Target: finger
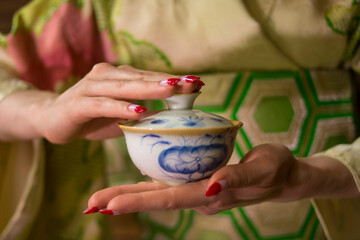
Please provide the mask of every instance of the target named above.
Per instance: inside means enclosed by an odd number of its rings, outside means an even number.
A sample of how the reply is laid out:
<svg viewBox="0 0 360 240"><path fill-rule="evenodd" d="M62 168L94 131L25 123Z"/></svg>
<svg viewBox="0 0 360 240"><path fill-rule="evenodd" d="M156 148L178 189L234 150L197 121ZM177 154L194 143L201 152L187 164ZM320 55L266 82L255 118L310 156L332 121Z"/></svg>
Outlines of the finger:
<svg viewBox="0 0 360 240"><path fill-rule="evenodd" d="M120 80L114 79L99 81L93 79L89 79L80 86L79 87L85 96L105 96L117 99L132 99L136 100L149 99L157 99L166 98L172 96L175 92L182 93L189 93L194 91L197 87L197 82L182 82L180 78L167 78L160 81L153 81L131 80Z"/></svg>
<svg viewBox="0 0 360 240"><path fill-rule="evenodd" d="M130 213L142 211L167 210L181 209L194 208L203 205L208 204L210 200L204 196L204 194L208 180L185 184L174 187L167 188L159 190L135 193L121 194L113 198L107 205L107 213L117 214Z"/></svg>
<svg viewBox="0 0 360 240"><path fill-rule="evenodd" d="M88 202L89 209L95 207L99 209L101 209L107 206L110 200L111 200L115 197L121 194L136 193L141 192L152 191L167 188L171 187L170 186L162 183L146 182L140 182L140 183L128 185L124 185L111 187L98 191L91 196Z"/></svg>
<svg viewBox="0 0 360 240"><path fill-rule="evenodd" d="M198 87L197 82L192 82L194 83L180 83L176 86L175 91L177 93L187 93L198 92L200 89L202 87ZM196 91L196 89L199 89L199 90Z"/></svg>
<svg viewBox="0 0 360 240"><path fill-rule="evenodd" d="M207 215L212 215L220 212L223 211L238 207L243 207L251 205L258 204L270 199L269 197L265 198L247 199L239 199L226 202L228 203L223 203L223 201L212 201L209 205L205 206L201 206L192 209L202 214Z"/></svg>
<svg viewBox="0 0 360 240"><path fill-rule="evenodd" d="M160 81L164 79L172 79L170 78L181 79L179 80L181 81L176 84L175 92L178 93L189 93L198 91L202 88L201 87L205 85L204 82L201 81L199 76L191 75L185 75L181 76L168 74L164 73L147 71L143 70L139 70L144 73L144 77L143 80L146 81Z"/></svg>
<svg viewBox="0 0 360 240"><path fill-rule="evenodd" d="M200 79L200 77L192 75L185 75L180 77L181 81L177 84L176 92L179 93L185 93L198 92L204 84Z"/></svg>
<svg viewBox="0 0 360 240"><path fill-rule="evenodd" d="M177 93L190 93L195 91L196 92L200 90L202 86L206 85L201 81L199 76L191 75L186 75L180 76L176 75L172 75L164 73L148 71L144 70L140 70L140 71L145 74L143 80L148 81L161 81L162 79L177 78L181 80L176 86L175 91Z"/></svg>
<svg viewBox="0 0 360 240"><path fill-rule="evenodd" d="M160 81L165 79L174 78L179 78L180 76L161 72L157 72L145 70L137 69L131 66L127 65L121 65L116 67L108 63L102 62L104 63L99 63L95 65L88 75L92 78L96 79L101 81L105 79L128 80L156 81Z"/></svg>
<svg viewBox="0 0 360 240"><path fill-rule="evenodd" d="M166 98L171 96L175 93L176 89L176 85L181 79L171 78L169 79L165 79L161 81L156 81L126 80L119 80L115 79L100 81L90 79L84 82L79 88L83 95L92 97L103 96L118 99L132 99L136 100L149 99L155 99Z"/></svg>
<svg viewBox="0 0 360 240"><path fill-rule="evenodd" d="M115 100L110 98L104 97L85 97L80 100L70 108L70 115L75 117L71 118L79 123L83 123L84 121L88 121L95 118L113 118L130 119L132 120L140 118L143 113L147 111L145 107L135 104L130 103L125 101Z"/></svg>
<svg viewBox="0 0 360 240"><path fill-rule="evenodd" d="M84 138L90 140L100 140L118 137L123 136L123 133L119 127L118 128L119 119L115 118L116 119L110 118L101 118L97 119L93 119L87 123L87 127L82 128L82 131L79 132L78 137L80 138Z"/></svg>
<svg viewBox="0 0 360 240"><path fill-rule="evenodd" d="M201 89L205 84L203 81L199 80L198 80L196 88L192 91L195 92L199 92Z"/></svg>
<svg viewBox="0 0 360 240"><path fill-rule="evenodd" d="M108 63L103 63L95 64L92 70L89 74L95 79L100 80L108 79L125 80L131 80L154 81L160 81L165 79L176 78L180 78L183 83L197 83L200 77L193 75L184 75L182 76L169 74L167 73L150 71L146 70L137 69L131 66L127 65L123 65L116 67ZM204 85L204 83L200 81L196 88L198 88ZM189 84L185 84L185 86Z"/></svg>
<svg viewBox="0 0 360 240"><path fill-rule="evenodd" d="M142 81L150 81L163 82L167 79L179 79L181 80L179 84L176 84L175 91L178 93L189 93L200 89L203 84L200 80L198 84L200 77L192 75L187 75L181 76L158 72L149 71L136 69L130 66L126 65L115 67L107 63L101 63L95 65L89 75L91 80L92 79L96 81L104 82L104 80L116 80L108 84L113 85L118 85L117 81L122 80L126 80L131 81L135 80ZM167 86L164 83L163 86ZM168 97L167 95L163 97Z"/></svg>
<svg viewBox="0 0 360 240"><path fill-rule="evenodd" d="M118 66L117 68L123 71L132 72L142 76L141 79L136 79L138 80L151 81L160 81L164 79L173 78L178 78L181 76L169 74L168 73L151 71L147 70L137 69L131 66L127 65L120 65L122 66ZM134 80L131 78L127 78L129 79L124 79L127 80Z"/></svg>
<svg viewBox="0 0 360 240"><path fill-rule="evenodd" d="M156 72L147 70L137 69L131 66L127 65L123 65L118 67L118 69L120 69L128 71L137 72L143 74L143 79L141 80L148 81L159 81L163 79L172 78L179 78L183 81L180 82L187 83L192 83L197 81L201 78L199 76L191 75L182 75L184 76L174 75L162 72Z"/></svg>
<svg viewBox="0 0 360 240"><path fill-rule="evenodd" d="M264 174L266 174L266 170L262 167L260 163L256 161L253 161L245 163L225 166L216 172L211 176L206 194L208 197L216 195L221 191L225 189L231 189L241 187L251 186L254 185L261 184Z"/></svg>
<svg viewBox="0 0 360 240"><path fill-rule="evenodd" d="M147 77L145 73L127 65L123 65L119 67L116 67L108 63L104 62L101 63L95 64L92 69L88 74L87 76L94 79L101 80L108 79L129 80L143 80Z"/></svg>
<svg viewBox="0 0 360 240"><path fill-rule="evenodd" d="M125 122L130 120L128 119L110 118L106 118L102 117L104 118L99 118L93 119L86 123L87 127L82 128L82 130L78 135L78 137L83 138L90 140L100 140L118 137L123 136L123 132L121 130L118 126L119 121L120 122ZM140 116L139 119L154 114L154 112L150 113L145 113Z"/></svg>
<svg viewBox="0 0 360 240"><path fill-rule="evenodd" d="M142 80L143 78L143 74L139 72L122 70L108 63L104 62L96 64L95 64L92 69L87 75L88 77L100 80L107 79L129 79Z"/></svg>

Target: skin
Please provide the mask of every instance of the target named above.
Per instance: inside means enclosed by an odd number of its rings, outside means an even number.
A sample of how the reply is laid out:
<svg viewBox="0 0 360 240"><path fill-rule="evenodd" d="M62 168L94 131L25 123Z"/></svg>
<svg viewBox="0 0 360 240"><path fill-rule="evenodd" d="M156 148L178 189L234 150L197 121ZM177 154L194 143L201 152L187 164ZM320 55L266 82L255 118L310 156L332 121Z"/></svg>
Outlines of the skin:
<svg viewBox="0 0 360 240"><path fill-rule="evenodd" d="M142 211L163 210L184 209L191 208L203 214L214 214L233 207L250 205L266 201L279 202L285 202L309 198L329 198L360 197L360 194L348 169L337 160L329 157L313 157L296 159L285 146L277 144L264 144L254 148L245 155L240 164L225 166L212 175L210 179L205 179L201 181L172 187L162 183L144 182L131 185L116 186L101 190L93 194L88 202L89 209L94 208L111 210L115 214L129 213ZM204 194L212 184L219 181L226 182L219 194L208 197Z"/></svg>
<svg viewBox="0 0 360 240"><path fill-rule="evenodd" d="M179 76L163 73L139 70L126 65L115 67L107 63L101 63L94 66L88 74L76 84L62 94L37 90L19 91L9 95L0 103L0 140L5 141L45 138L53 143L60 144L67 143L75 139L82 138L94 140L111 138L121 136L122 132L117 125L118 121L139 119L147 115L129 110L130 100L151 99L157 99L169 97L176 93L186 93L201 89L196 82L179 84L172 86L159 84L161 81L171 78L178 78Z"/></svg>

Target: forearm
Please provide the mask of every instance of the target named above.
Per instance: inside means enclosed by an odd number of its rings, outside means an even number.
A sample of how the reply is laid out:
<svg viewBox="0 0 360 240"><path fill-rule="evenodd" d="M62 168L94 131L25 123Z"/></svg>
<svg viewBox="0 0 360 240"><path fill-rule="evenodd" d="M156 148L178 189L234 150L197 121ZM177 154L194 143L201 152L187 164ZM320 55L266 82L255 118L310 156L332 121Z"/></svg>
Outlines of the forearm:
<svg viewBox="0 0 360 240"><path fill-rule="evenodd" d="M44 111L53 101L57 96L57 94L51 92L36 90L28 90L24 91L18 91L9 95L0 102L0 141L11 141L31 139L43 137L43 135L40 129L41 124L46 124L47 119L44 116ZM51 118L51 116L47 116L47 118Z"/></svg>
<svg viewBox="0 0 360 240"><path fill-rule="evenodd" d="M329 156L324 156L320 155L299 159L299 172L302 172L298 176L299 185L304 198L341 198L360 197L360 192L356 185L352 174L347 167L338 160Z"/></svg>

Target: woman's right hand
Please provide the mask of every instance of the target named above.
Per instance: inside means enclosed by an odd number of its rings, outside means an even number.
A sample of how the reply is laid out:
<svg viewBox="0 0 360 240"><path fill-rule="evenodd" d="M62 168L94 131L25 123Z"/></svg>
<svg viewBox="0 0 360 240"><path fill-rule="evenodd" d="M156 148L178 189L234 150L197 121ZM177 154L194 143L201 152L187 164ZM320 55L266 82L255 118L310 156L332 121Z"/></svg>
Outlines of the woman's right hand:
<svg viewBox="0 0 360 240"><path fill-rule="evenodd" d="M161 211L179 209L193 209L203 214L213 214L236 207L257 204L263 202L289 202L311 198L321 199L342 198L360 198L360 193L352 173L345 165L335 158L320 155L303 158L296 158L286 146L272 143L258 145L251 150L242 158L241 163L224 166L215 172L211 177L195 182L172 186L159 182L142 182L134 184L115 186L100 190L93 194L88 201L88 209L84 212L85 214L98 212L111 215L132 213L142 211Z"/></svg>
<svg viewBox="0 0 360 240"><path fill-rule="evenodd" d="M145 108L130 102L131 100L154 99L168 98L175 93L187 93L199 90L202 84L195 76L182 77L165 73L140 70L125 65L118 67L105 63L101 63L94 66L88 74L76 84L60 95L51 92L37 91L21 91L10 95L0 103L0 111L7 115L6 119L1 120L0 124L11 125L14 120L22 121L17 123L18 128L11 132L9 128L0 130L8 134L1 134L10 138L27 138L44 137L54 143L66 143L74 139L81 138L96 140L116 137L123 134L116 124L122 120L131 120L138 119L144 116ZM9 108L17 109L15 115Z"/></svg>

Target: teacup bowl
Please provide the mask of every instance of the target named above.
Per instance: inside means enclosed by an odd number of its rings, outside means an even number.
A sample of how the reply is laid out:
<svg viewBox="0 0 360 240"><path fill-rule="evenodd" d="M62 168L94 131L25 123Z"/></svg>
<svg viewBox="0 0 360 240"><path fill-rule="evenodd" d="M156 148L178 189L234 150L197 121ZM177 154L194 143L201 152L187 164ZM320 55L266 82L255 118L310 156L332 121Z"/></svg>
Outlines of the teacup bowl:
<svg viewBox="0 0 360 240"><path fill-rule="evenodd" d="M233 151L236 135L243 123L236 121L230 121L232 125L223 127L209 128L159 129L148 128L150 129L145 129L134 127L131 122L126 124L118 124L124 133L129 154L133 162L142 173L150 177L155 181L160 181L172 185L177 185L190 182L197 181L210 176L217 170L227 164Z"/></svg>

